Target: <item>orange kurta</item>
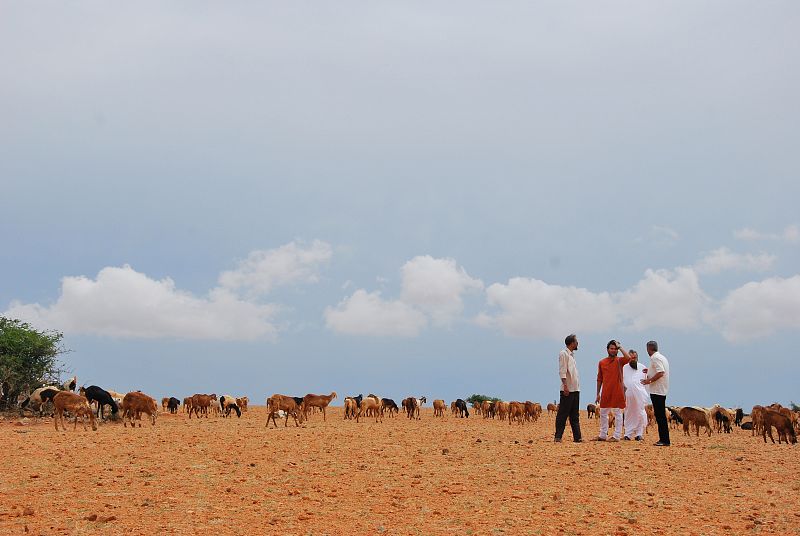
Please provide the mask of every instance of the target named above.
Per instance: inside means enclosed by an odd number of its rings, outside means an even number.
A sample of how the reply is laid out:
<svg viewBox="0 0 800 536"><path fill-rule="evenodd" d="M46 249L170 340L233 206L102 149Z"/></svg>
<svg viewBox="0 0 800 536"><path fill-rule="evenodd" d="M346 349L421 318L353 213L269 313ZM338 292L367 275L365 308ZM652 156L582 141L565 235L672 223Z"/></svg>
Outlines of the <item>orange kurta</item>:
<svg viewBox="0 0 800 536"><path fill-rule="evenodd" d="M599 361L597 379L602 382L600 405L603 408L619 408L623 409L626 407L622 376L622 367L629 363L630 359L623 357L607 357Z"/></svg>

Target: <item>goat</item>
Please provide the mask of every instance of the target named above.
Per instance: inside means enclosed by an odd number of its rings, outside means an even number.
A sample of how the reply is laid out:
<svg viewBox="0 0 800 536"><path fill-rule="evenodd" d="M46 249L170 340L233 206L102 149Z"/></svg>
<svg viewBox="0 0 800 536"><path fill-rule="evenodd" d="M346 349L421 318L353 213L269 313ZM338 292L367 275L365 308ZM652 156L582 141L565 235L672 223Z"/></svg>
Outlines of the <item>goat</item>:
<svg viewBox="0 0 800 536"><path fill-rule="evenodd" d="M132 430L135 426L134 420L137 420L141 429L141 414L145 413L149 415L152 426L155 426L157 413L157 403L155 399L139 391L127 393L124 397L122 402L123 418L124 427L126 428L129 420ZM128 421L124 420L127 416Z"/></svg>
<svg viewBox="0 0 800 536"><path fill-rule="evenodd" d="M241 411L238 405L236 398L229 395L223 395L219 397L219 404L221 413L223 417L230 417L231 410L235 410L238 419L241 417Z"/></svg>
<svg viewBox="0 0 800 536"><path fill-rule="evenodd" d="M293 416L296 426L299 427L298 417L301 423L303 416L300 405L297 402L297 398L278 394L275 394L267 399L267 404L269 413L265 427L269 427L270 418L277 429L277 424L275 416L281 411L285 412L286 418L284 427L288 427L288 419L290 415Z"/></svg>
<svg viewBox="0 0 800 536"><path fill-rule="evenodd" d="M166 412L167 410L168 405L169 401L169 397L164 397L161 399L162 411Z"/></svg>
<svg viewBox="0 0 800 536"><path fill-rule="evenodd" d="M97 402L97 413L101 420L104 420L104 406L108 404L111 408L112 419L118 412L118 405L108 391L105 390L95 385L92 385L86 388L81 386L79 393L87 399L90 403Z"/></svg>
<svg viewBox="0 0 800 536"><path fill-rule="evenodd" d="M455 408L460 418L469 417L469 413L468 408L466 402L462 399L458 399L454 402Z"/></svg>
<svg viewBox="0 0 800 536"><path fill-rule="evenodd" d="M47 402L52 402L55 395L60 391L58 387L54 386L45 386L37 389L20 404L21 411L30 405L32 410L39 413L40 417L43 413L43 409Z"/></svg>
<svg viewBox="0 0 800 536"><path fill-rule="evenodd" d="M444 411L446 407L445 401L441 399L436 399L433 401L434 417L444 417Z"/></svg>
<svg viewBox="0 0 800 536"><path fill-rule="evenodd" d="M762 436L766 444L766 437L768 434L774 445L775 442L772 433L772 427L776 428L779 437L778 441L779 445L784 439L787 444L793 444L797 443L797 438L791 418L781 412L770 409L766 409L763 416Z"/></svg>
<svg viewBox="0 0 800 536"><path fill-rule="evenodd" d="M308 417L308 410L313 407L321 409L323 414L323 420L326 421L326 408L337 395L335 391L330 393L330 395L324 395L308 394L303 397L304 417L307 421Z"/></svg>
<svg viewBox="0 0 800 536"><path fill-rule="evenodd" d="M77 427L77 422L79 416L86 431L86 423L83 417L88 416L90 420L93 432L97 430L97 426L94 414L87 399L80 395L70 391L60 391L53 396L53 403L55 410L55 415L54 422L56 431L60 431L58 424L61 420L63 431L66 431L66 426L64 416L65 409L75 416L74 425L74 431Z"/></svg>
<svg viewBox="0 0 800 536"><path fill-rule="evenodd" d="M717 405L716 405L711 408L710 414L714 423L717 433L731 433L731 423L733 420L733 415L728 410Z"/></svg>
<svg viewBox="0 0 800 536"><path fill-rule="evenodd" d="M513 401L508 404L508 420L510 425L516 420L521 426L524 422L525 418L525 406L523 402Z"/></svg>
<svg viewBox="0 0 800 536"><path fill-rule="evenodd" d="M597 409L596 405L591 403L587 405L587 419L591 419L596 417Z"/></svg>
<svg viewBox="0 0 800 536"><path fill-rule="evenodd" d="M695 430L698 437L700 428L704 426L710 438L712 434L712 429L709 420L709 415L705 409L697 407L684 407L679 411L683 425L684 435L690 435L690 425L694 425Z"/></svg>
<svg viewBox="0 0 800 536"><path fill-rule="evenodd" d="M558 405L554 403L548 403L547 406L548 415L557 413L558 411Z"/></svg>
<svg viewBox="0 0 800 536"><path fill-rule="evenodd" d="M387 411L390 417L394 417L399 413L399 409L397 405L393 399L385 398L381 398L381 412Z"/></svg>
<svg viewBox="0 0 800 536"><path fill-rule="evenodd" d="M180 400L174 397L170 397L168 401L168 403L167 407L170 413L174 414L177 413L178 408L180 405Z"/></svg>
<svg viewBox="0 0 800 536"><path fill-rule="evenodd" d="M208 395L204 394L194 394L191 398L191 405L189 413L190 420L193 412L199 419L201 411L208 419L208 411L212 405L212 401L217 401L217 395L215 394Z"/></svg>
<svg viewBox="0 0 800 536"><path fill-rule="evenodd" d="M361 406L356 417L356 422L358 423L362 413L367 415L372 411L376 420L375 422L382 422L381 401L377 398L373 394L362 400Z"/></svg>
<svg viewBox="0 0 800 536"><path fill-rule="evenodd" d="M243 397L235 399L237 400L237 404L240 408L242 412L248 412L248 408L249 398L246 396Z"/></svg>

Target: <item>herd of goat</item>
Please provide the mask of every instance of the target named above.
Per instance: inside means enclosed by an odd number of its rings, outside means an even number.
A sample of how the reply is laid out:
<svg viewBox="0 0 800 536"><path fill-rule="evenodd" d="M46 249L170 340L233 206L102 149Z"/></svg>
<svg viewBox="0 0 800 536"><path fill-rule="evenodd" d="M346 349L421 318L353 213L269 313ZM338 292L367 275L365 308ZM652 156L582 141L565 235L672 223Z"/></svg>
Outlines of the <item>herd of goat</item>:
<svg viewBox="0 0 800 536"><path fill-rule="evenodd" d="M37 389L20 402L21 411L28 409L41 414L48 404L52 404L55 427L65 429L65 413L74 417L74 429L80 417L85 430L87 417L93 430L97 430L96 416L105 420L105 406L109 407L113 419L121 415L124 426L141 424L142 415L146 415L154 426L159 409L155 399L139 391L123 394L96 386L80 387L76 393L77 378L73 377L61 386L49 385ZM749 415L745 415L741 408L725 408L718 405L708 408L696 406L667 407L669 421L674 428L681 425L686 436L693 430L698 437L701 430L711 436L714 430L720 433L730 433L734 425L752 431L752 435L761 435L765 443L768 435L774 444L773 428L778 432L778 443L796 443L800 427L800 413L775 403L769 406L755 406ZM402 400L399 407L394 400L370 394L366 397L360 395L344 398L344 418L360 422L361 418L372 418L382 423L384 416L395 417L402 410L409 419L420 419L420 409L427 401L426 397L409 397ZM195 394L182 400L174 397L166 397L161 400L162 411L176 413L182 405L189 417L206 418L213 414L229 417L235 412L238 418L248 410L249 397L234 397L230 395ZM288 421L291 416L297 426L308 419L311 412L320 412L326 421L326 409L337 396L336 391L326 395L307 394L303 398L276 394L266 399L268 414L266 426L271 422L277 427L277 418L284 419L284 426L288 426ZM471 408L474 415L514 423L537 422L542 414L542 406L535 402L484 400L472 403ZM458 399L450 403L449 408L453 416L469 418L470 408L465 400ZM435 417L444 417L447 406L445 400L437 399L432 402ZM599 408L590 403L587 407L587 415L590 419L597 416ZM647 405L648 429L655 420L653 407ZM548 415L558 413L558 404L547 404Z"/></svg>

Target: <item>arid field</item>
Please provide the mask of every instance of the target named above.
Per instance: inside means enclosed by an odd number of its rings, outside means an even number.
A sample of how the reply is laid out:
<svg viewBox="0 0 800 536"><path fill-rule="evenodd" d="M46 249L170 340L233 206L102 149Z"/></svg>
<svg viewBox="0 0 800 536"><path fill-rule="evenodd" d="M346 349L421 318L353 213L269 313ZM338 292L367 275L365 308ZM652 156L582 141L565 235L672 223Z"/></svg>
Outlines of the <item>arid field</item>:
<svg viewBox="0 0 800 536"><path fill-rule="evenodd" d="M99 430L56 432L49 418L21 423L17 417L0 420L0 534L103 534L146 535L169 534L405 535L452 534L800 534L800 451L797 446L767 444L736 428L732 434L684 438L682 430L672 430L672 448L654 448L655 425L643 442L573 444L568 430L563 444L552 443L554 417L545 415L536 424L514 425L472 416L468 419L434 417L430 407L423 410L421 421L386 417L383 423L344 421L341 407L329 408L327 423L318 413L303 425L265 429L266 408L253 407L240 418L187 419L186 413L160 414L155 428L146 422L134 431L117 423L100 425ZM597 435L598 420L587 420L582 413L582 426L586 440Z"/></svg>

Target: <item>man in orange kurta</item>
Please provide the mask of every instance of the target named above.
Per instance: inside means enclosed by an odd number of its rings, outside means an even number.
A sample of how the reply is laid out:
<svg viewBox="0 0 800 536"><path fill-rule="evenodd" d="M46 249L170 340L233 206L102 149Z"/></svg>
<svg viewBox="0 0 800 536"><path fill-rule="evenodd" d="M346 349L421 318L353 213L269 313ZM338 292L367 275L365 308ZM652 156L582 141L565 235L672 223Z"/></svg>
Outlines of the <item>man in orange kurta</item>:
<svg viewBox="0 0 800 536"><path fill-rule="evenodd" d="M631 358L627 352L617 340L608 341L607 348L608 357L601 360L598 365L596 404L600 405L600 431L597 440L602 441L618 441L622 435L623 413L626 403L623 380L623 367L630 362ZM613 438L608 438L608 416L611 411L615 417L615 429ZM621 350L623 357L617 357Z"/></svg>

